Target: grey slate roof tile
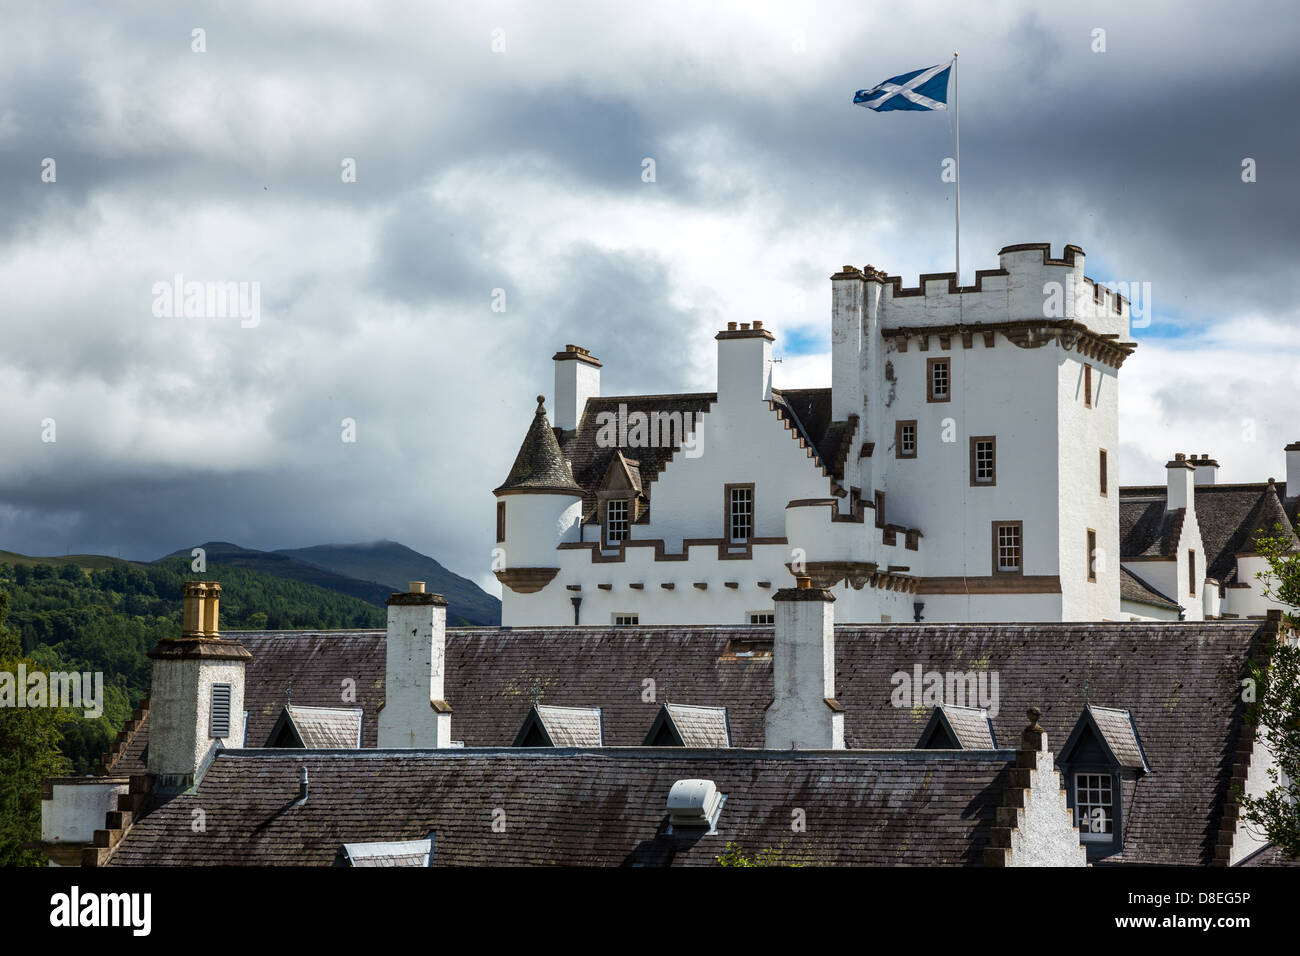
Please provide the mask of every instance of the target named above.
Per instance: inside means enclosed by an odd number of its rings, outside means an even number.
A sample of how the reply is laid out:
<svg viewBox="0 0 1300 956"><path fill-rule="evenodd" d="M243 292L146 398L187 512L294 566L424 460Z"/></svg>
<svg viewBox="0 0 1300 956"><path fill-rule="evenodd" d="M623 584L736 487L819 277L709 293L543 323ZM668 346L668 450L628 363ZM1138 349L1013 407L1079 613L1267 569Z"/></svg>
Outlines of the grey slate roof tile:
<svg viewBox="0 0 1300 956"><path fill-rule="evenodd" d="M893 707L894 673L921 670L998 673L999 699L993 722L998 740L1018 741L1027 708L1040 705L1050 745L1058 751L1091 700L1131 711L1150 765L1159 770L1138 780L1126 812L1124 861L1193 865L1210 863L1243 723L1237 688L1247 657L1265 631L1262 621L1091 624L837 625L836 696L845 708L845 735L850 748L913 748L929 715L929 707ZM583 628L449 629L445 691L455 709L451 735L471 748L509 746L538 690L542 704L601 707L606 747L639 746L663 700L726 707L734 748L762 747L764 710L772 698L771 656L735 657L733 641L770 648L772 628L683 627ZM383 698L384 633L347 632L339 636L267 634L241 637L254 657L247 667L250 742L263 742L284 702L286 679L293 676L293 702L337 706L341 677L354 678L365 717L366 746L374 747L375 712ZM655 687L654 701L642 699L648 686Z"/></svg>
<svg viewBox="0 0 1300 956"><path fill-rule="evenodd" d="M665 719L671 722L673 728L685 747L724 748L731 746L730 732L726 708L722 707L664 703L663 710Z"/></svg>
<svg viewBox="0 0 1300 956"><path fill-rule="evenodd" d="M996 748L990 719L986 709L961 706L949 704L943 704L935 708L943 714L956 737L960 748L978 750Z"/></svg>
<svg viewBox="0 0 1300 956"><path fill-rule="evenodd" d="M1014 761L1013 753L907 755L831 752L784 754L658 748L651 750L374 751L347 754L318 751L227 751L215 760L195 792L174 799L133 825L113 855L112 865L330 865L343 843L409 840L435 832L434 865L712 865L730 840L752 853L772 847L787 863L881 865L954 865L980 863L992 820ZM689 778L713 779L727 798L715 834L666 835L666 798L674 781ZM300 766L310 769L308 802L294 807ZM195 806L205 810L208 832L195 834L190 824ZM807 829L795 833L790 825L794 810L803 810ZM504 823L504 832L493 831L494 818Z"/></svg>
<svg viewBox="0 0 1300 956"><path fill-rule="evenodd" d="M564 461L555 434L546 417L544 406L539 395L538 407L507 478L494 492L515 491L555 492L581 494L582 490L577 486Z"/></svg>
<svg viewBox="0 0 1300 956"><path fill-rule="evenodd" d="M1131 715L1127 710L1099 706L1090 704L1088 710L1105 743L1121 767L1145 771L1149 769Z"/></svg>
<svg viewBox="0 0 1300 956"><path fill-rule="evenodd" d="M363 711L359 708L329 708L289 705L283 711L286 722L290 723L307 749L346 749L359 747L361 742Z"/></svg>
<svg viewBox="0 0 1300 956"><path fill-rule="evenodd" d="M1274 522L1282 523L1285 531L1294 529L1300 507L1300 495L1288 500L1286 482L1276 483L1272 494L1266 482L1250 484L1198 485L1194 491L1194 505L1206 555L1206 576L1225 584L1235 578L1237 553L1251 550L1255 532L1261 527L1271 532ZM1154 514L1163 512L1167 490L1163 486L1120 488L1121 552L1123 557L1152 553L1171 554L1156 548L1166 544L1165 538L1153 530ZM1168 547L1176 546L1176 534Z"/></svg>
<svg viewBox="0 0 1300 956"><path fill-rule="evenodd" d="M586 707L569 707L549 705L538 705L534 710L555 747L600 747L603 742L602 717L600 708Z"/></svg>
<svg viewBox="0 0 1300 956"><path fill-rule="evenodd" d="M1121 599L1175 611L1180 610L1181 606L1176 602L1144 581L1126 567L1120 566L1120 593Z"/></svg>

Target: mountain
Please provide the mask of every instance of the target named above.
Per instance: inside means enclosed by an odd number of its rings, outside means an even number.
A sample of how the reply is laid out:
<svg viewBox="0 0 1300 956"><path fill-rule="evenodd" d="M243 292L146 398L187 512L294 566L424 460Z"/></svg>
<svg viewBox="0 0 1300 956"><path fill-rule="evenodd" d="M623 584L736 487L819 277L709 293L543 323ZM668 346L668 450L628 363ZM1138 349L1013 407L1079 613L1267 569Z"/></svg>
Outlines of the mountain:
<svg viewBox="0 0 1300 956"><path fill-rule="evenodd" d="M426 590L442 594L449 601L448 615L451 624L454 617L471 624L496 626L500 624L500 601L466 578L451 572L434 559L396 542L382 540L377 542L346 545L326 545L297 549L282 549L275 553L329 572L368 582L378 582L384 586L386 599L390 591L405 591L410 581L426 581Z"/></svg>
<svg viewBox="0 0 1300 956"><path fill-rule="evenodd" d="M238 567L313 585L360 599L372 605L383 606L391 590L373 581L356 579L296 560L285 554L244 548L227 542L208 542L198 546L204 550L209 574L215 575L214 566ZM192 548L184 548L157 560L155 564L179 558L191 561Z"/></svg>
<svg viewBox="0 0 1300 956"><path fill-rule="evenodd" d="M111 556L84 554L46 557L24 555L19 553L0 550L0 564L21 565L29 566L44 565L53 567L74 566L86 569L100 569L108 567L132 565L139 563Z"/></svg>

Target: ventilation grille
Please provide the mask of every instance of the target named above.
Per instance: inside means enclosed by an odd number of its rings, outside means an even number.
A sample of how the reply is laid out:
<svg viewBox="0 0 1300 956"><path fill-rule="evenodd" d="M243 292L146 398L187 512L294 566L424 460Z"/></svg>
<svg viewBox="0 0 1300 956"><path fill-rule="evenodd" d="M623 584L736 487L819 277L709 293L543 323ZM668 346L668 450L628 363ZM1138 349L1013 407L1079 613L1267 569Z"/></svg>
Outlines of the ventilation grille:
<svg viewBox="0 0 1300 956"><path fill-rule="evenodd" d="M210 725L210 738L225 738L230 736L231 694L231 685L222 683L212 685L212 695Z"/></svg>

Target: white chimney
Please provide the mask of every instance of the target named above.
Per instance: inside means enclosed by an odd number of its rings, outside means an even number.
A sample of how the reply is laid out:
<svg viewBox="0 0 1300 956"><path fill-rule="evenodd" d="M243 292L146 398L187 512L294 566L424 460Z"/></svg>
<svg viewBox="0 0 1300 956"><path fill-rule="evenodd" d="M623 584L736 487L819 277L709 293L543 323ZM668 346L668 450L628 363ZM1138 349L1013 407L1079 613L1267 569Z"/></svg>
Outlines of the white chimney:
<svg viewBox="0 0 1300 956"><path fill-rule="evenodd" d="M179 638L163 639L148 655L153 661L150 700L150 734L147 763L160 791L188 790L219 748L244 748L244 668L251 655L239 641L221 639L218 629L218 605L221 586L215 582L186 582L183 591L183 633Z"/></svg>
<svg viewBox="0 0 1300 956"><path fill-rule="evenodd" d="M1187 460L1185 454L1177 453L1174 460L1166 463L1168 486L1166 512L1186 508L1194 510L1193 502L1195 469L1193 464Z"/></svg>
<svg viewBox="0 0 1300 956"><path fill-rule="evenodd" d="M774 336L762 327L761 320L750 323L728 322L728 328L717 333L718 389L718 404L727 404L733 401L771 400L772 374L771 346Z"/></svg>
<svg viewBox="0 0 1300 956"><path fill-rule="evenodd" d="M425 593L424 582L411 582L407 593L393 593L387 601L386 675L385 702L378 716L378 746L385 749L404 748L437 749L451 747L451 706L445 701L444 688L446 614L447 603L441 594Z"/></svg>
<svg viewBox="0 0 1300 956"><path fill-rule="evenodd" d="M832 420L843 421L851 414L861 415L863 410L862 377L864 322L864 278L862 272L850 265L845 265L842 271L832 277Z"/></svg>
<svg viewBox="0 0 1300 956"><path fill-rule="evenodd" d="M1216 484L1219 465L1217 461L1210 458L1208 454L1203 453L1199 457L1193 456L1191 460L1195 469L1194 476L1194 485L1199 486L1212 486Z"/></svg>
<svg viewBox="0 0 1300 956"><path fill-rule="evenodd" d="M1300 441L1285 445L1286 461L1286 478L1285 495L1288 499L1300 496Z"/></svg>
<svg viewBox="0 0 1300 956"><path fill-rule="evenodd" d="M558 352L553 356L555 381L554 427L567 431L577 429L588 399L598 397L600 393L600 370L602 363L590 354L588 350L569 343L563 352Z"/></svg>
<svg viewBox="0 0 1300 956"><path fill-rule="evenodd" d="M780 589L775 596L775 624L773 654L774 699L767 709L765 724L765 745L767 749L844 749L843 709L835 699L834 596L828 589L812 587L808 577L800 577L796 588Z"/></svg>

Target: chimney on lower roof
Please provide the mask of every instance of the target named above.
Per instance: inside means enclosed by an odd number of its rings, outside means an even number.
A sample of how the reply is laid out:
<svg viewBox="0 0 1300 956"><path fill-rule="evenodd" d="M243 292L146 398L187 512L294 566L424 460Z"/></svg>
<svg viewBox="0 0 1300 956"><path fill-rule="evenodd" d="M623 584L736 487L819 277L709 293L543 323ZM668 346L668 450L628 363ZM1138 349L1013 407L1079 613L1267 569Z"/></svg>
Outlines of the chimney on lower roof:
<svg viewBox="0 0 1300 956"><path fill-rule="evenodd" d="M773 656L773 700L767 709L765 721L765 745L767 749L844 749L843 709L835 697L834 596L828 589L812 586L809 577L799 577L795 588L780 589L774 597L775 617Z"/></svg>
<svg viewBox="0 0 1300 956"><path fill-rule="evenodd" d="M450 747L451 707L445 700L444 685L446 612L447 603L442 595L425 592L424 582L410 582L406 593L392 593L387 602L386 670L385 702L378 716L378 747L387 749L410 748L434 749Z"/></svg>
<svg viewBox="0 0 1300 956"><path fill-rule="evenodd" d="M153 662L150 701L150 734L147 764L159 790L170 792L187 790L217 749L244 747L244 668L251 655L238 640L221 640L218 631L218 603L221 586L216 582L188 582L184 583L182 635L162 640L147 654Z"/></svg>

